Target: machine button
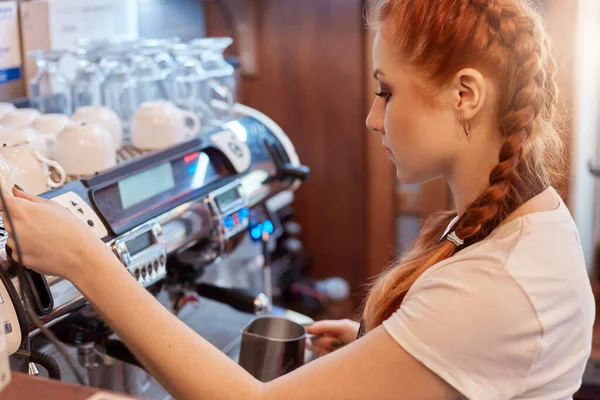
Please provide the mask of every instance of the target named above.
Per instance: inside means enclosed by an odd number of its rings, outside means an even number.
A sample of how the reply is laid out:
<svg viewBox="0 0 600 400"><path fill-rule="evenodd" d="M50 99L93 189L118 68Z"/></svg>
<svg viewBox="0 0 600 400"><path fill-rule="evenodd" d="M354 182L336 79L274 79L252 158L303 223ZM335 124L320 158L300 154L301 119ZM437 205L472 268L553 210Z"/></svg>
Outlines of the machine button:
<svg viewBox="0 0 600 400"><path fill-rule="evenodd" d="M159 261L161 265L164 265L165 263L165 257L166 256L162 255L159 257Z"/></svg>
<svg viewBox="0 0 600 400"><path fill-rule="evenodd" d="M4 332L5 334L9 334L12 333L13 329L11 323L7 321L8 322L4 322Z"/></svg>
<svg viewBox="0 0 600 400"><path fill-rule="evenodd" d="M91 227L95 226L94 225L94 222L91 220L87 220L87 224Z"/></svg>
<svg viewBox="0 0 600 400"><path fill-rule="evenodd" d="M147 274L147 272L145 267L142 267L141 272L142 278L145 279Z"/></svg>
<svg viewBox="0 0 600 400"><path fill-rule="evenodd" d="M158 260L155 260L154 263L154 268L157 272L159 264Z"/></svg>
<svg viewBox="0 0 600 400"><path fill-rule="evenodd" d="M152 264L149 264L147 267L147 271L149 276L151 276L153 271L152 268Z"/></svg>
<svg viewBox="0 0 600 400"><path fill-rule="evenodd" d="M102 238L108 236L108 231L94 209L89 205L76 193L71 191L69 192L63 193L52 199L54 201L68 209L85 223L89 220L93 221L92 231L96 234L97 237Z"/></svg>
<svg viewBox="0 0 600 400"><path fill-rule="evenodd" d="M233 142L229 142L228 146L229 148L236 156L240 158L244 157L244 152L243 150L237 143Z"/></svg>
<svg viewBox="0 0 600 400"><path fill-rule="evenodd" d="M139 280L140 276L140 271L141 270L137 269L135 271L135 276L136 280Z"/></svg>

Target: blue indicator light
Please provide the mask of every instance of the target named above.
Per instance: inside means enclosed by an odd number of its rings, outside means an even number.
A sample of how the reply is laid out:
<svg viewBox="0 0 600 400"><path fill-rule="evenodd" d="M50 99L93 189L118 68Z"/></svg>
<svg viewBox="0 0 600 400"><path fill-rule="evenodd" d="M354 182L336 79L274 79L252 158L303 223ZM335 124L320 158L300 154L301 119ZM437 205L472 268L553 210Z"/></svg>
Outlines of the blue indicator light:
<svg viewBox="0 0 600 400"><path fill-rule="evenodd" d="M264 229L268 234L272 234L274 231L274 226L271 220L266 220L264 223Z"/></svg>
<svg viewBox="0 0 600 400"><path fill-rule="evenodd" d="M194 175L196 172L197 168L197 164L193 164L188 167L188 174L190 175Z"/></svg>
<svg viewBox="0 0 600 400"><path fill-rule="evenodd" d="M235 226L235 222L231 216L229 216L225 218L224 223L225 227L229 228L233 228Z"/></svg>
<svg viewBox="0 0 600 400"><path fill-rule="evenodd" d="M261 237L262 233L262 229L258 229L258 227L254 227L250 232L251 236L254 240L259 240Z"/></svg>

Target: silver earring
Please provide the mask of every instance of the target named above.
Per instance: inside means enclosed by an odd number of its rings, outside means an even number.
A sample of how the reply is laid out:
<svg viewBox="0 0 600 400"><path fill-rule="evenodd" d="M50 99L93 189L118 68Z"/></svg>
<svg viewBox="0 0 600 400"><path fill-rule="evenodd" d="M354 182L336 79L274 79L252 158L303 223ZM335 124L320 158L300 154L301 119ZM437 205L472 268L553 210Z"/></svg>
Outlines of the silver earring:
<svg viewBox="0 0 600 400"><path fill-rule="evenodd" d="M472 129L472 123L470 120L468 121L465 120L464 111L462 111L462 123L464 131L467 137L469 137L471 133Z"/></svg>

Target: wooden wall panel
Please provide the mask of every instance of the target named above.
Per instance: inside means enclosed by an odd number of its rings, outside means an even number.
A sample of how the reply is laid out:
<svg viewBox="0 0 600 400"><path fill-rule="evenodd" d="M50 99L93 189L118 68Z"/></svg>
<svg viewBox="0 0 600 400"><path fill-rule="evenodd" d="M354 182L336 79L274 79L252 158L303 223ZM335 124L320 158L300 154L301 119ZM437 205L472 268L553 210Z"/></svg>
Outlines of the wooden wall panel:
<svg viewBox="0 0 600 400"><path fill-rule="evenodd" d="M313 275L317 278L335 275L345 277L356 289L366 278L367 232L367 182L364 90L366 77L365 62L363 9L362 0L263 0L255 3L259 14L257 41L258 76L254 79L244 78L242 85L242 102L267 114L277 122L291 138L303 163L311 167L313 172L310 178L298 192L296 206L298 219L303 228L303 241L314 259ZM213 36L233 33L217 4L208 1L205 5L207 35Z"/></svg>

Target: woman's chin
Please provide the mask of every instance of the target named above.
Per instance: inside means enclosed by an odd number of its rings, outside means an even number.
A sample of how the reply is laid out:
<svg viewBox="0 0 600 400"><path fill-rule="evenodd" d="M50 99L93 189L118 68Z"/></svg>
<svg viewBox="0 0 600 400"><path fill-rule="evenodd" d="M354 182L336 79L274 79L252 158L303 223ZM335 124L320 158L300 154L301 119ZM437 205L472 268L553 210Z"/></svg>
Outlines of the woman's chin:
<svg viewBox="0 0 600 400"><path fill-rule="evenodd" d="M425 181L415 174L413 174L408 171L407 171L401 167L396 166L396 177L399 182L403 184L418 184L424 182L422 181Z"/></svg>

